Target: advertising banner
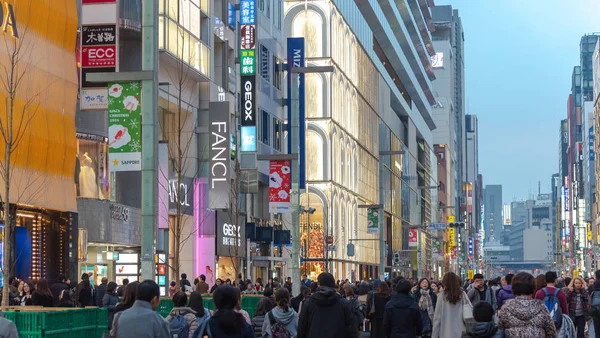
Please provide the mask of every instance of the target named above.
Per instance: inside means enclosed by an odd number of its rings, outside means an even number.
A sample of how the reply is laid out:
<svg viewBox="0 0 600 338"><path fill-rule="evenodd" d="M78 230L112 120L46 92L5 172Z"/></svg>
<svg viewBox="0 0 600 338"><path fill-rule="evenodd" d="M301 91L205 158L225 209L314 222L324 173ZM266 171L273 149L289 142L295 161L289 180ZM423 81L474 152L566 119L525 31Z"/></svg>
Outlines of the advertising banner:
<svg viewBox="0 0 600 338"><path fill-rule="evenodd" d="M256 38L256 30L255 25L242 25L241 28L241 34L240 49L253 49L255 48Z"/></svg>
<svg viewBox="0 0 600 338"><path fill-rule="evenodd" d="M448 243L449 247L455 248L455 228L448 228L448 238L449 236Z"/></svg>
<svg viewBox="0 0 600 338"><path fill-rule="evenodd" d="M226 209L229 207L230 195L230 158L231 158L229 120L230 116L229 109L229 102L211 102L209 108L209 157L209 207L211 209Z"/></svg>
<svg viewBox="0 0 600 338"><path fill-rule="evenodd" d="M411 247L418 247L418 229L414 228L410 228L409 230L408 237L408 246Z"/></svg>
<svg viewBox="0 0 600 338"><path fill-rule="evenodd" d="M108 114L109 156L110 168L111 171L136 171L141 170L141 111L140 107L141 89L140 82L127 82L123 83L109 83Z"/></svg>
<svg viewBox="0 0 600 338"><path fill-rule="evenodd" d="M82 67L112 67L116 66L116 46L102 46L82 47L82 54L81 63Z"/></svg>
<svg viewBox="0 0 600 338"><path fill-rule="evenodd" d="M246 252L245 217L238 217L238 224L234 224L234 220L230 210L225 210L223 211L217 211L216 223L217 233L216 251L218 256L233 257L246 257Z"/></svg>
<svg viewBox="0 0 600 338"><path fill-rule="evenodd" d="M255 84L256 76L241 76L242 90L241 101L242 109L242 117L241 126L256 126L256 95Z"/></svg>
<svg viewBox="0 0 600 338"><path fill-rule="evenodd" d="M290 164L290 160L283 160L281 161L270 161L269 180L269 207L270 213L291 213L290 192L291 185Z"/></svg>
<svg viewBox="0 0 600 338"><path fill-rule="evenodd" d="M367 221L368 219L367 228L367 233L370 234L377 234L379 230L379 209L377 208L370 208L368 209L367 210Z"/></svg>
<svg viewBox="0 0 600 338"><path fill-rule="evenodd" d="M256 133L256 126L242 126L240 131L241 135L241 139L240 152L254 152L257 150Z"/></svg>
<svg viewBox="0 0 600 338"><path fill-rule="evenodd" d="M109 24L107 25L83 25L81 29L81 40L82 46L109 45L116 45L116 24Z"/></svg>
<svg viewBox="0 0 600 338"><path fill-rule="evenodd" d="M92 89L82 89L80 99L80 110L108 110L108 96L106 88L94 88Z"/></svg>
<svg viewBox="0 0 600 338"><path fill-rule="evenodd" d="M240 25L256 25L256 0L240 0Z"/></svg>
<svg viewBox="0 0 600 338"><path fill-rule="evenodd" d="M457 257L457 251L456 247L452 247L451 250L451 259L456 259Z"/></svg>
<svg viewBox="0 0 600 338"><path fill-rule="evenodd" d="M305 75L302 73L298 75L298 85L299 133L298 137L299 143L299 189L306 189L305 158ZM292 77L290 76L292 67L305 67L305 41L303 37L299 38L287 38L287 45L288 77L287 95L288 117L288 121L292 121L292 101L291 103L292 94L291 87L292 89L291 81ZM291 142L292 138L288 136L288 151L291 153L295 152L292 148ZM292 123L288 123L288 135L291 135L291 127Z"/></svg>

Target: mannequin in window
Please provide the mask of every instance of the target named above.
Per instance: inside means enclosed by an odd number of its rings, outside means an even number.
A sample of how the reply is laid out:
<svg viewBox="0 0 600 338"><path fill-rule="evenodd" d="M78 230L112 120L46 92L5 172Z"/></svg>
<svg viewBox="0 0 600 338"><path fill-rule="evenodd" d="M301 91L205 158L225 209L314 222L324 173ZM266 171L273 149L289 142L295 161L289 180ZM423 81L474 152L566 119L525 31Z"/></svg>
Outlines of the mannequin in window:
<svg viewBox="0 0 600 338"><path fill-rule="evenodd" d="M80 191L80 197L89 198L98 198L98 189L96 180L96 176L95 172L93 168L93 160L89 157L87 152L85 152L81 160L81 165L79 177Z"/></svg>

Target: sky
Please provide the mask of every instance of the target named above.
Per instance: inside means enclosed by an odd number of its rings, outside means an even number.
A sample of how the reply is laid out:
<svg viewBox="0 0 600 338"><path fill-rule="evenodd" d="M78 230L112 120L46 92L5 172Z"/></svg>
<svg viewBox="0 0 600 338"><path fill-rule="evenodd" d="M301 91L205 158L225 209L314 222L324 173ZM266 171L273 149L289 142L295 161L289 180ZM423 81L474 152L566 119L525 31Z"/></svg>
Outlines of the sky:
<svg viewBox="0 0 600 338"><path fill-rule="evenodd" d="M479 123L479 171L483 176L483 184L502 184L504 202L526 199L532 194L537 194L539 180L542 193L551 191L551 175L558 172L559 138L560 120L566 118L567 100L570 93L572 68L579 64L579 43L582 35L600 31L600 0L435 0L435 5L452 5L454 9L458 9L463 25L465 40L465 61L466 113L477 115Z"/></svg>

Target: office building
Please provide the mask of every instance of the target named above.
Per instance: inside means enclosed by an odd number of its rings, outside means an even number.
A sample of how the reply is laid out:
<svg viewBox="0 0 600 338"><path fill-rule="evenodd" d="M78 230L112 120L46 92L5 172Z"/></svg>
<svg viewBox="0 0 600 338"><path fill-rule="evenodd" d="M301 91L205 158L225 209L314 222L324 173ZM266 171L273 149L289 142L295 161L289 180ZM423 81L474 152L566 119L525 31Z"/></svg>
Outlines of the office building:
<svg viewBox="0 0 600 338"><path fill-rule="evenodd" d="M494 241L494 240L499 240L498 236L502 233L503 227L502 212L503 208L502 195L502 185L486 185L483 193L485 210L484 217L484 223L485 243ZM515 223L514 219L512 223ZM514 218L514 211L513 216Z"/></svg>

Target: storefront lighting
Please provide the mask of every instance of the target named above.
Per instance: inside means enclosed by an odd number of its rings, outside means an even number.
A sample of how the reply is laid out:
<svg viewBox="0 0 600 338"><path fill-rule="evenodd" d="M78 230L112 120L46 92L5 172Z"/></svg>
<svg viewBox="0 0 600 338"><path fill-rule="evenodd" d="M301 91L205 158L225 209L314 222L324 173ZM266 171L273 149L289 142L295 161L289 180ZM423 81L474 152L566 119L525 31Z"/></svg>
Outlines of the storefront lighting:
<svg viewBox="0 0 600 338"><path fill-rule="evenodd" d="M22 213L17 213L17 217L21 217L33 219L35 218L35 215Z"/></svg>

